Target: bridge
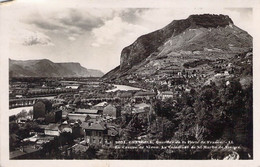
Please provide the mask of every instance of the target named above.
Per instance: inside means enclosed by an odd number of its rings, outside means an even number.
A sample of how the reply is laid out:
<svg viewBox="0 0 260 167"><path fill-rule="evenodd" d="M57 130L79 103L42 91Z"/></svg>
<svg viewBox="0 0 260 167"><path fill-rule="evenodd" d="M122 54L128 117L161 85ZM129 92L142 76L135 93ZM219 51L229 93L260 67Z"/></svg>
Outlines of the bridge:
<svg viewBox="0 0 260 167"><path fill-rule="evenodd" d="M14 99L10 99L9 102L9 109L21 107L32 106L38 101L36 100L42 99L44 98L40 97L38 98L28 98ZM120 98L116 97L114 98L93 98L85 99L81 99L81 102L87 102L87 103L91 102L95 103L104 102L102 101L110 102L118 100L120 100ZM61 99L57 99L53 98L55 99L49 99L50 101L54 103L58 103L64 101Z"/></svg>
<svg viewBox="0 0 260 167"><path fill-rule="evenodd" d="M110 102L119 100L118 101L121 99L117 97L112 97L114 98L93 98L85 99L81 99L81 102L88 102L86 103L92 102L97 103L106 101L104 102Z"/></svg>
<svg viewBox="0 0 260 167"><path fill-rule="evenodd" d="M9 102L9 109L28 106L33 106L38 99L36 98L23 98L21 99L10 99Z"/></svg>
<svg viewBox="0 0 260 167"><path fill-rule="evenodd" d="M34 98L27 98L13 99L9 99L9 109L21 107L32 106L39 100L41 99L45 99L42 97L36 97ZM56 100L54 99L47 99L51 101Z"/></svg>

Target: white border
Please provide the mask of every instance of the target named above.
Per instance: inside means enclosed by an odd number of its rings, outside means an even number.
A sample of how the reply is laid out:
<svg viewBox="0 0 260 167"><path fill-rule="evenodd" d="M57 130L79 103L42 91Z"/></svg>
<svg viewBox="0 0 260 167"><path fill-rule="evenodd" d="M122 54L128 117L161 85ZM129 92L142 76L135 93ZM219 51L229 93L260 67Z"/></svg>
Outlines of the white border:
<svg viewBox="0 0 260 167"><path fill-rule="evenodd" d="M0 74L1 78L0 87L0 106L1 104L0 113L0 133L1 131L0 140L0 152L1 150L0 159L0 166L6 167L23 166L54 166L58 167L71 166L79 166L108 167L113 166L117 167L126 166L163 166L167 167L174 166L201 166L199 167L208 166L216 167L223 166L234 166L238 167L243 166L250 166L260 167L260 162L259 141L260 143L259 130L260 116L258 112L259 107L259 88L260 82L258 78L260 70L260 56L258 55L260 46L260 36L259 32L260 28L259 18L260 14L260 1L256 0L255 1L237 0L199 0L201 1L183 0L180 1L174 0L103 0L85 0L88 2L86 7L105 8L180 8L191 8L195 7L210 8L252 7L253 9L254 31L253 35L254 55L253 61L254 71L253 79L254 83L253 85L254 93L254 135L254 160L224 161L218 160L9 160L9 140L8 125L9 117L8 113L9 109L8 104L8 90L9 86L8 81L8 33L8 25L1 25L1 19L6 18L1 10L4 5L0 5L0 59L1 57L0 66ZM81 5L76 2L72 4L65 0L61 1L57 0L53 0L53 5L57 5L59 3L63 3L71 7ZM26 3L40 3L45 0L22 0ZM9 2L8 5L12 5L13 2Z"/></svg>

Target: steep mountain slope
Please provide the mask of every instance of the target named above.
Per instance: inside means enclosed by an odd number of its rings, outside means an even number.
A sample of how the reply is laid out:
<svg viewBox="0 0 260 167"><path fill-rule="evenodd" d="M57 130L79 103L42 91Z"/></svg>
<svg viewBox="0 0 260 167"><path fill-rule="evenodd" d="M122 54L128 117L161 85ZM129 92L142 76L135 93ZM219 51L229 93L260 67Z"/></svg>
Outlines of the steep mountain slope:
<svg viewBox="0 0 260 167"><path fill-rule="evenodd" d="M239 53L245 52L250 48L252 48L252 37L246 32L235 26L230 18L224 15L213 15L206 14L202 15L192 15L183 20L176 20L160 30L141 36L132 44L122 50L120 62L120 68L116 68L104 76L104 80L122 80L125 78L134 78L134 76L139 76L153 78L157 78L157 75L164 75L166 70L169 73L181 71L181 70L185 69L184 64L188 62L207 60L214 61L217 59L227 59Z"/></svg>
<svg viewBox="0 0 260 167"><path fill-rule="evenodd" d="M92 76L96 77L100 77L104 74L101 71L97 70L87 69L83 67L78 63L54 63L47 59L37 60L29 60L25 61L17 60L13 60L9 59L9 70L12 75L12 76L19 77L87 77Z"/></svg>

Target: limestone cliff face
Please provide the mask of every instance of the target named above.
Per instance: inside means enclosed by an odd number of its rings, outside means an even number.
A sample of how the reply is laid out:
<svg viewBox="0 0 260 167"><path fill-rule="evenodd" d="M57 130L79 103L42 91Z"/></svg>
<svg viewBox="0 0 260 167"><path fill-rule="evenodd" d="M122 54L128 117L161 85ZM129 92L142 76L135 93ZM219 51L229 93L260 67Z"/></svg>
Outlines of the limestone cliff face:
<svg viewBox="0 0 260 167"><path fill-rule="evenodd" d="M129 46L124 48L121 53L120 65L116 68L112 70L103 77L106 80L110 80L117 81L118 79L125 80L125 78L133 78L136 76L141 76L151 78L159 75L164 76L165 72L171 73L174 71L180 71L185 68L184 64L195 61L199 62L207 60L214 61L217 59L227 59L237 54L245 52L252 48L252 37L245 31L237 27L229 17L225 15L216 15L204 14L202 15L191 15L186 19L173 21L163 28L145 35L141 36Z"/></svg>
<svg viewBox="0 0 260 167"><path fill-rule="evenodd" d="M233 21L228 17L230 16L222 15L213 15L205 14L203 15L192 15L187 18L188 19L174 21L170 23L170 24L163 28L154 32L144 35L138 38L134 43L127 47L122 50L120 62L120 70L124 71L139 63L143 60L149 56L154 52L158 51L158 48L166 42L170 37L175 36L183 32L188 28L200 28L198 27L211 28L224 27L228 25L233 24Z"/></svg>

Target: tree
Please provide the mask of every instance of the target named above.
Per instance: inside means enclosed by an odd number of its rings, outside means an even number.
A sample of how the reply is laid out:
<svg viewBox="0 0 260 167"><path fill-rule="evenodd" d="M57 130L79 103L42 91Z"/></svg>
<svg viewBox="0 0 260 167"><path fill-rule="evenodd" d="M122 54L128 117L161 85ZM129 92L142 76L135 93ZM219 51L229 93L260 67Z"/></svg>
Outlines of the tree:
<svg viewBox="0 0 260 167"><path fill-rule="evenodd" d="M202 141L204 138L204 136L206 129L204 126L199 126L197 123L192 129L191 127L191 132L193 136L194 136L197 141Z"/></svg>
<svg viewBox="0 0 260 167"><path fill-rule="evenodd" d="M171 99L167 99L166 101L156 100L154 104L155 112L158 116L169 117L173 117L174 114L173 109L173 100Z"/></svg>
<svg viewBox="0 0 260 167"><path fill-rule="evenodd" d="M9 131L10 133L14 133L15 134L19 129L19 127L17 123L15 122L10 122L9 125Z"/></svg>
<svg viewBox="0 0 260 167"><path fill-rule="evenodd" d="M27 111L23 109L23 110L15 116L18 118L23 118L27 116Z"/></svg>
<svg viewBox="0 0 260 167"><path fill-rule="evenodd" d="M61 133L58 139L58 142L60 146L66 145L70 145L73 144L73 139L74 139L71 133L67 132L62 132L64 133Z"/></svg>

